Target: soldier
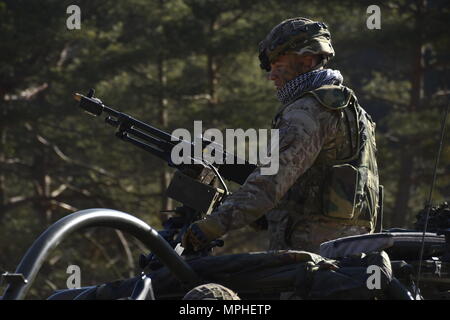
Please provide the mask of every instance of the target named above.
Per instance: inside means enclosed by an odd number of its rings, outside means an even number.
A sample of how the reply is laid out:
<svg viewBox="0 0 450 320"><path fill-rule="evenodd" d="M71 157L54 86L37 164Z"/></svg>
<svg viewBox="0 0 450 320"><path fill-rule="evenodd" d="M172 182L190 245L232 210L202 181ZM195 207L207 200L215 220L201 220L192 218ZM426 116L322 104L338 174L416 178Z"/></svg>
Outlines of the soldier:
<svg viewBox="0 0 450 320"><path fill-rule="evenodd" d="M183 238L183 246L198 250L229 231L248 225L255 225L263 215L267 219L271 250L293 249L317 252L321 242L347 236L373 232L377 219L379 185L376 158L375 125L368 114L360 107L352 90L342 85L343 78L338 70L324 69L325 65L334 54L329 31L325 24L304 18L292 18L277 24L260 44L259 56L261 67L269 72L269 79L273 81L277 89L277 95L282 105L273 121L273 128L279 129L279 171L274 175L262 175L259 167L250 175L240 189L227 198L215 211L204 219L191 224Z"/></svg>

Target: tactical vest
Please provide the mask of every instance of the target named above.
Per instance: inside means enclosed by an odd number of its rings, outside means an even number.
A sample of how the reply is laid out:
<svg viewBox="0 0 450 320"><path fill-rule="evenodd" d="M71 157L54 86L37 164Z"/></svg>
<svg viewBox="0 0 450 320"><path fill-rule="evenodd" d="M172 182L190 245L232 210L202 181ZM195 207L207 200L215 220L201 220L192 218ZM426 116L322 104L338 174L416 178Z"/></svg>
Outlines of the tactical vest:
<svg viewBox="0 0 450 320"><path fill-rule="evenodd" d="M338 130L334 142L334 151L330 152L329 148L323 147L314 163L298 180L289 190L280 204L289 211L292 228L305 217L320 217L320 220L330 220L347 225L356 225L368 227L372 232L375 228L379 203L379 182L376 158L375 124L370 117L360 106L352 90L344 86L326 85L311 91L303 93L293 101L309 95L315 98L321 106L339 114ZM285 109L283 107L275 118L273 126Z"/></svg>

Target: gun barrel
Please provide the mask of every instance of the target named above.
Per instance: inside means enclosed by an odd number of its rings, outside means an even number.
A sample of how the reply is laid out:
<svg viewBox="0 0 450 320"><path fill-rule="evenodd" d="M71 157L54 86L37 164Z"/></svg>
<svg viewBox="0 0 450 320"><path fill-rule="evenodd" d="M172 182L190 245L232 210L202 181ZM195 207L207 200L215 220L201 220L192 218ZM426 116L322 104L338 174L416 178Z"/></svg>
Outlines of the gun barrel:
<svg viewBox="0 0 450 320"><path fill-rule="evenodd" d="M179 143L187 144L191 151L191 155L195 154L194 142L185 141L166 132L105 105L101 100L93 97L93 91L87 96L77 93L72 96L79 102L79 107L94 116L99 116L104 112L109 115L105 120L109 125L118 128L117 137L123 140L131 143L163 159L173 165L170 159L170 153L173 147ZM237 155L231 155L234 159L234 164L222 164L217 166L219 172L225 179L233 181L239 184L243 184L248 176L254 171L256 165L244 161L244 164L238 164ZM230 156L224 149L224 148L211 141L202 139L201 143L203 149L212 143L216 145L216 151L221 152L225 162ZM197 159L193 156L190 157L194 164L201 164L203 159Z"/></svg>
<svg viewBox="0 0 450 320"><path fill-rule="evenodd" d="M110 108L106 107L104 111L109 113L118 118L120 122L144 131L144 132L149 134L159 139L175 144L182 141L181 140L164 131L158 129L141 121L130 116L124 113L118 112Z"/></svg>
<svg viewBox="0 0 450 320"><path fill-rule="evenodd" d="M79 107L81 108L90 114L94 116L100 116L102 113L104 109L104 105L103 104L100 100L93 98L87 97L83 95L76 93L73 96L75 100L79 101Z"/></svg>

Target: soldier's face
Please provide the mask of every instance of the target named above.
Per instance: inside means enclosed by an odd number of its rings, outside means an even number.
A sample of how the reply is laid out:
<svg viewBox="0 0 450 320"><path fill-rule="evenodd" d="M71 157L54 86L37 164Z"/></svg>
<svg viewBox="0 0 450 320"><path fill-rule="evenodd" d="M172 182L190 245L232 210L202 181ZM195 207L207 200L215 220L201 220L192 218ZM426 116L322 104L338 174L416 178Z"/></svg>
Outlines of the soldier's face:
<svg viewBox="0 0 450 320"><path fill-rule="evenodd" d="M300 56L293 54L286 54L279 57L271 63L271 70L268 75L268 79L273 81L276 88L279 89L283 87L286 83L301 74L310 71L314 65L315 60L311 55L305 56Z"/></svg>

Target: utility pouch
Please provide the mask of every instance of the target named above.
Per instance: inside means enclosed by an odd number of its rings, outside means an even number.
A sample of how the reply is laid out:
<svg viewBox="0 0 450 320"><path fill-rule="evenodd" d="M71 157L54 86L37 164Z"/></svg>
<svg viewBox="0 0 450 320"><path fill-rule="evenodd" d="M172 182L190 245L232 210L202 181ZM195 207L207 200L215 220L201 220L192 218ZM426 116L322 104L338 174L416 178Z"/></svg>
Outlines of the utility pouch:
<svg viewBox="0 0 450 320"><path fill-rule="evenodd" d="M323 214L328 217L343 219L353 219L359 214L354 210L357 210L355 204L357 196L358 177L359 173L355 167L349 164L334 165L330 169L325 182L323 197Z"/></svg>

